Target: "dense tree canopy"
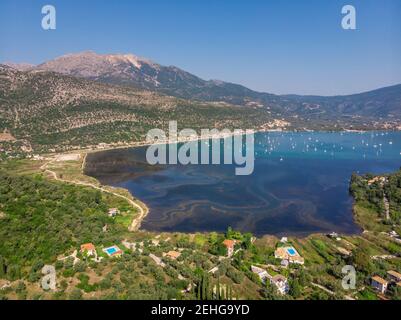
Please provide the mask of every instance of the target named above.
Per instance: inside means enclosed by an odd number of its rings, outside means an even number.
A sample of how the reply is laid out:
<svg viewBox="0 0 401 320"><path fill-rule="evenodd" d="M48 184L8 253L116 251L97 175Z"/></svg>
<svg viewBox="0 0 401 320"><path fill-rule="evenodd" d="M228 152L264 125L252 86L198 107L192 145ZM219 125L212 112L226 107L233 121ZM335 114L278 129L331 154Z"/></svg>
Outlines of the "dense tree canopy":
<svg viewBox="0 0 401 320"><path fill-rule="evenodd" d="M122 226L116 225L107 215L107 206L102 199L101 192L88 188L47 181L41 177L13 176L0 170L0 210L2 214L0 221L0 273L7 273L11 272L18 273L20 268L38 261L49 262L54 261L58 255L63 254L68 250L86 242L93 242L99 244L106 244L112 241L124 230ZM110 226L107 233L102 232L102 228L106 223Z"/></svg>

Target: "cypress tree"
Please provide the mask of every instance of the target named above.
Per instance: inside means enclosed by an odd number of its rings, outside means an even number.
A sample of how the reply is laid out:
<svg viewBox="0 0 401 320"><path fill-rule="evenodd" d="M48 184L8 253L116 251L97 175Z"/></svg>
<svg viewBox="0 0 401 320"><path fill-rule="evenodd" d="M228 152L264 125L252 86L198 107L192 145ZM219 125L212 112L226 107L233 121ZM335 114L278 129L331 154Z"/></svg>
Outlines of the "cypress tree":
<svg viewBox="0 0 401 320"><path fill-rule="evenodd" d="M216 293L216 298L217 300L221 300L220 284L219 277L218 279Z"/></svg>
<svg viewBox="0 0 401 320"><path fill-rule="evenodd" d="M202 291L201 296L201 300L205 300L206 298L206 280L204 274L202 276L202 284L201 289Z"/></svg>
<svg viewBox="0 0 401 320"><path fill-rule="evenodd" d="M4 259L1 255L0 258L0 278L4 278L6 273L6 264Z"/></svg>
<svg viewBox="0 0 401 320"><path fill-rule="evenodd" d="M201 281L199 281L196 289L196 294L197 300L200 300L201 296L200 297L201 289Z"/></svg>

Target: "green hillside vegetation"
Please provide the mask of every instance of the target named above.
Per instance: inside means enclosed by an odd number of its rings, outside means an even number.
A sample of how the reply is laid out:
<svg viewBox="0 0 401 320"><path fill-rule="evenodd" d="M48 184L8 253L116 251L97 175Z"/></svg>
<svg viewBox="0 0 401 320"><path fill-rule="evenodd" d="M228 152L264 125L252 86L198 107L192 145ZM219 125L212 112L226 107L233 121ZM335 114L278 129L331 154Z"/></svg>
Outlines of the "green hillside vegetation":
<svg viewBox="0 0 401 320"><path fill-rule="evenodd" d="M383 124L387 122L397 126L401 118L401 85L397 85L362 93L344 96L333 96L329 97L321 96L279 95L262 92L257 92L238 84L215 80L206 81L192 74L174 66L165 66L130 55L102 55L89 51L62 56L33 67L32 70L52 71L92 80L113 84L119 84L158 92L180 98L207 102L222 101L229 104L240 105L246 108L257 106L269 109L274 117L281 118L300 124L307 122L308 127L316 123L329 126L331 120L331 128L343 125L361 125L370 126ZM134 64L129 57L138 61Z"/></svg>
<svg viewBox="0 0 401 320"><path fill-rule="evenodd" d="M356 217L361 225L368 230L385 231L390 230L392 226L401 226L401 170L395 173L378 177L368 174L363 176L353 175L351 179L350 192L354 196L356 203L355 205ZM389 203L389 216L387 220L385 212L384 197L386 197ZM384 183L379 180L373 181L376 179L385 179Z"/></svg>
<svg viewBox="0 0 401 320"><path fill-rule="evenodd" d="M143 88L97 82L51 72L41 71L23 72L0 65L0 133L6 130L16 139L12 141L0 140L0 149L7 151L9 156L16 156L20 153L57 151L93 147L101 143L112 144L127 144L145 140L146 133L153 128L167 129L169 121L178 121L178 129L191 128L200 131L200 129L272 129L303 130L383 129L396 128L399 124L396 117L385 117L379 122L376 115L364 114L365 105L371 105L371 98L375 97L379 109L384 110L383 104L394 106L399 104L400 86L386 88L362 95L363 104L357 106L354 95L347 98L336 97L330 98L287 96L277 96L253 92L247 89L243 93L238 86L225 85L216 87L218 95L211 94L209 98L202 96L169 96L162 92L147 91ZM236 92L240 94L239 98L231 97ZM385 113L394 114L393 107Z"/></svg>
<svg viewBox="0 0 401 320"><path fill-rule="evenodd" d="M93 241L100 244L110 244L126 230L107 216L107 205L104 201L101 192L92 189L47 181L40 176L29 177L23 176L13 176L1 171L0 176L0 200L3 216L0 220L0 252L3 270L10 279L14 279L18 275L24 274L25 267L38 262L49 263L54 262L57 256L83 243ZM109 224L109 230L106 234L101 230L105 224Z"/></svg>
<svg viewBox="0 0 401 320"><path fill-rule="evenodd" d="M126 220L108 218L107 211L112 205L124 211L124 203L110 195L89 187L82 187L52 180L40 171L41 162L24 160L2 163L0 174L0 284L11 283L0 291L0 299L246 299L377 299L378 295L370 286L370 280L373 275L379 275L385 278L388 270L401 270L401 245L388 235L390 228L400 232L397 212L399 213L400 172L387 176L389 185L366 185L374 176L353 176L350 188L356 199L356 205L369 209L370 218L358 218L359 210L355 213L358 221L374 221L377 229L368 229L368 225L362 225L368 232L354 236L341 236L340 240L323 235L312 235L304 239L289 237L286 244L281 243L275 236L266 236L256 239L249 233L243 234L229 228L225 234L212 232L199 234L166 233L156 234L143 231L128 232ZM278 294L274 286L263 284L257 275L251 272L251 266L257 266L266 270L272 276L280 274L288 278L290 293L284 296ZM275 248L285 245L293 246L305 260L305 266L291 265L287 268L281 266L281 260L274 257ZM42 276L41 269L44 264L55 265L57 273L57 291L43 291L38 284ZM346 265L355 266L357 273L356 290L344 290L340 284L344 275L340 270ZM89 242L94 243L98 255L102 260L97 262L79 252L75 264L73 258L59 259L68 256L82 244ZM385 221L381 212L380 187L384 189L391 201L391 224ZM121 258L109 258L101 249L110 245L117 245L125 252ZM222 244L224 239L237 240L233 257L225 258L227 251ZM400 292L392 288L387 294L388 298L397 299L401 297ZM173 250L181 253L176 260L166 257L165 253ZM141 250L127 248L122 244L125 239ZM159 257L164 265L157 264L149 254ZM379 258L390 254L392 258ZM107 230L102 229L107 223Z"/></svg>
<svg viewBox="0 0 401 320"><path fill-rule="evenodd" d="M185 100L135 88L109 85L48 72L20 72L10 69L0 68L0 132L6 129L17 139L13 142L0 142L0 146L9 149L11 144L17 146L23 142L30 148L40 152L92 146L102 143L130 143L144 140L148 130L156 128L167 129L169 120L177 121L179 129L192 128L199 131L203 128L232 129L240 128L245 129L258 128L273 120L268 110L257 108L245 108L224 103L208 103Z"/></svg>

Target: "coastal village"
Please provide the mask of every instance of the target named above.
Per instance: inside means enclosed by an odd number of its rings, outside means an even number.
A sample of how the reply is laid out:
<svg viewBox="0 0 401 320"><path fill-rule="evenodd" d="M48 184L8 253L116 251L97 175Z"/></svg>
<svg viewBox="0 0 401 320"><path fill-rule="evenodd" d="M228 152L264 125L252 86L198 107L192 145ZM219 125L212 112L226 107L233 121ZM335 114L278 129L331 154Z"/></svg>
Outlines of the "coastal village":
<svg viewBox="0 0 401 320"><path fill-rule="evenodd" d="M171 263L183 265L187 263L185 257L188 253L186 247L177 247L171 237L167 235L158 235L146 240L131 242L125 239L118 243L105 247L96 245L92 243L85 243L80 246L79 255L76 249L71 255L59 257L58 261L62 261L69 258L73 258L73 266L82 261L91 261L99 263L104 259L122 259L124 255L129 255L133 253L144 256L148 256L153 263L162 269L169 268ZM282 237L277 243L270 259L270 264L251 264L248 271L257 276L254 281L259 282L261 286L272 286L277 298L281 296L283 299L291 298L291 289L289 277L300 270L307 270L304 259L291 243L288 237ZM246 251L247 246L243 246L243 240L238 240L243 236L236 232L229 229L226 235L235 235L236 239L225 238L220 244L224 255L215 255L215 265L210 266L206 273L213 275L218 274L219 266L225 263L230 263L242 251ZM381 300L388 300L387 293L396 288L401 288L401 273L393 270L388 270L384 278L378 275L373 275L370 279L370 288ZM187 286L180 291L185 296L191 297L197 285L181 274L177 272L177 279L185 282ZM343 242L347 245L352 245L335 233L331 233L324 236L339 243ZM321 285L311 282L311 286L330 294L335 295L333 291ZM118 209L111 207L108 211L110 217L115 218L118 214ZM339 253L344 256L348 256L352 253L341 247L337 247ZM344 299L354 300L358 297L351 295L344 295ZM252 245L257 240L254 236L247 240ZM200 238L205 237L199 234L190 236ZM213 291L216 292L216 286Z"/></svg>
<svg viewBox="0 0 401 320"><path fill-rule="evenodd" d="M278 243L273 255L277 262L272 265L250 265L250 271L257 275L262 285L273 285L277 294L284 297L290 293L290 286L288 278L281 274L279 270L284 270L290 268L291 263L303 268L305 260L293 246L289 245L287 237L282 237ZM390 269L386 274L386 280L377 275L372 276L370 282L370 287L378 293L378 297L383 300L387 300L386 294L390 288L401 288L401 273ZM176 261L185 249L174 247L174 249L167 252L161 252L161 257L149 252L149 256L155 264L163 268L167 266L169 261ZM233 239L224 239L222 244L226 251L225 256L219 256L219 263L224 260L229 260L242 249L240 241ZM105 257L98 258L97 251L95 245L91 243L81 245L81 253L84 259L90 258L94 261L99 262ZM136 252L143 254L144 242L130 242L123 240L121 244L130 252ZM100 249L110 258L121 258L124 252L116 245ZM157 236L149 242L149 247L158 247L161 242L160 236ZM337 241L342 241L338 234L334 233L325 235L329 238L335 239ZM182 293L189 293L196 284L190 283ZM344 255L348 256L352 253L344 249L338 248L340 253ZM207 272L213 274L219 270L218 264ZM319 285L311 283L327 292L334 293L327 289ZM186 280L183 276L179 274L177 279ZM350 296L344 297L349 300L355 300ZM171 237L167 237L164 241L169 241ZM251 238L252 243L257 238ZM185 259L180 261L185 264ZM273 272L271 275L268 270Z"/></svg>

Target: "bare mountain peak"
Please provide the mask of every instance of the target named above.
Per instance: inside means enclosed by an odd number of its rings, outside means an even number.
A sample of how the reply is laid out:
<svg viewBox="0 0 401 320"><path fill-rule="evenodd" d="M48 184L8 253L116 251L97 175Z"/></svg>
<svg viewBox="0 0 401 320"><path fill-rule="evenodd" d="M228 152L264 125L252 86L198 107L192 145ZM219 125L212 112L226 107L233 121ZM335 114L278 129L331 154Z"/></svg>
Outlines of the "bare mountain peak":
<svg viewBox="0 0 401 320"><path fill-rule="evenodd" d="M131 53L107 54L99 54L93 51L82 51L84 52L72 53L66 54L44 63L45 64L50 62L59 61L57 62L64 61L76 61L82 63L87 59L90 59L86 62L91 62L95 61L100 62L105 62L116 63L120 62L130 63L138 67L144 63L148 64L157 65L157 64L148 59L137 56Z"/></svg>
<svg viewBox="0 0 401 320"><path fill-rule="evenodd" d="M89 57L98 56L98 54L96 52L89 50L85 51L72 53L68 53L54 59L67 58L72 58L85 57Z"/></svg>
<svg viewBox="0 0 401 320"><path fill-rule="evenodd" d="M158 66L157 64L148 59L137 56L133 54L129 53L130 54L119 54L99 55L99 57L101 57L113 63L127 63L131 64L137 68L140 69L144 63L152 66Z"/></svg>
<svg viewBox="0 0 401 320"><path fill-rule="evenodd" d="M319 117L323 114L328 118L343 114L354 116L368 115L374 117L401 117L400 100L401 95L400 86L380 91L355 96L333 97L279 96L267 93L257 92L240 85L217 80L206 81L186 71L174 66L163 66L129 53L115 54L99 54L92 51L86 51L66 55L44 63L32 69L34 71L50 71L101 82L131 86L170 95L181 98L203 101L214 101L223 102L235 105L268 108L271 112L281 116L296 114L312 120L313 116Z"/></svg>
<svg viewBox="0 0 401 320"><path fill-rule="evenodd" d="M101 54L91 51L83 51L85 52L67 54L39 65L36 69L56 72L69 75L86 78L115 83L131 83L137 86L146 87L144 83L151 84L155 86L160 85L155 77L163 67L147 59L142 58L130 53L118 54ZM142 73L141 69L146 65L146 71Z"/></svg>

